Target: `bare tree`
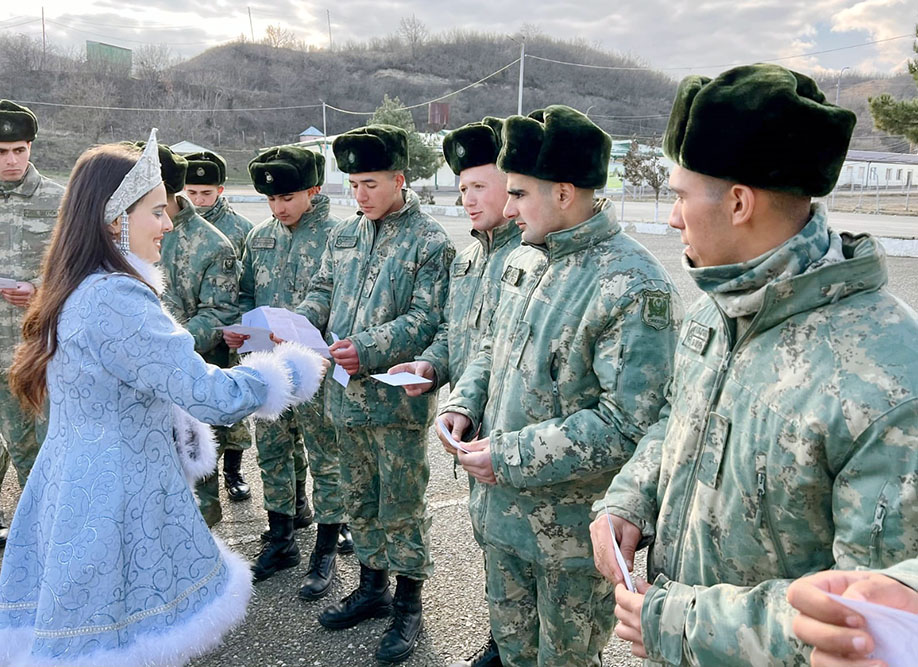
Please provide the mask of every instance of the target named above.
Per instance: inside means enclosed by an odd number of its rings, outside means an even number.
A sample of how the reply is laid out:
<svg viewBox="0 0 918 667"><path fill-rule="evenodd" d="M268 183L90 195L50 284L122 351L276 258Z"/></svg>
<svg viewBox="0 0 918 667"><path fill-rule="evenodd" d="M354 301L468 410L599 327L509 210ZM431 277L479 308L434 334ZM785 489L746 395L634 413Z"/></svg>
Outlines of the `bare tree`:
<svg viewBox="0 0 918 667"><path fill-rule="evenodd" d="M274 48L297 48L300 44L294 32L285 28L279 24L268 26L265 32L265 37L261 42Z"/></svg>
<svg viewBox="0 0 918 667"><path fill-rule="evenodd" d="M413 14L409 17L403 17L400 21L398 30L398 34L402 37L411 50L411 56L413 60L416 56L417 48L424 44L427 40L429 36L429 31L425 24Z"/></svg>
<svg viewBox="0 0 918 667"><path fill-rule="evenodd" d="M624 173L625 179L635 185L647 184L653 189L655 196L655 203L654 222L658 221L660 191L667 181L669 174L668 169L660 162L660 152L658 146L658 141L654 137L644 148L639 144L636 138L633 138L628 153L623 157Z"/></svg>
<svg viewBox="0 0 918 667"><path fill-rule="evenodd" d="M38 70L42 59L42 44L40 39L30 37L24 34L4 35L0 40L0 63L5 71L14 72L28 72Z"/></svg>

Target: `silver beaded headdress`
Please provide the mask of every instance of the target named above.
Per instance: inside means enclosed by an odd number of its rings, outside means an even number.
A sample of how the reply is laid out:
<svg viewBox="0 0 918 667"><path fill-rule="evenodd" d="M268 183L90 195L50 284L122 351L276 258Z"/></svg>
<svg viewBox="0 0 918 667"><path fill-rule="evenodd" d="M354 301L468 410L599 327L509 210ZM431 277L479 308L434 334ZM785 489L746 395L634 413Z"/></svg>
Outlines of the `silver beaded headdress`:
<svg viewBox="0 0 918 667"><path fill-rule="evenodd" d="M105 224L113 222L121 215L121 236L119 242L119 247L125 254L129 252L129 223L127 211L129 207L163 182L161 172L156 135L157 129L153 128L139 159L123 179L104 207Z"/></svg>

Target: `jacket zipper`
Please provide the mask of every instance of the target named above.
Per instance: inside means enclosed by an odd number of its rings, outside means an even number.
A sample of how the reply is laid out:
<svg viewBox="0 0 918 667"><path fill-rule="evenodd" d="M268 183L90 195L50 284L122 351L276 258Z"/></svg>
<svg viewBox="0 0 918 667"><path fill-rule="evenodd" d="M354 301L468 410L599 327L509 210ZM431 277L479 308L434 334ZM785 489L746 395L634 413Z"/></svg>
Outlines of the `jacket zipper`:
<svg viewBox="0 0 918 667"><path fill-rule="evenodd" d="M774 527L771 515L767 507L767 474L763 464L763 468L756 471L757 496L756 516L755 523L760 530L763 523L765 524L781 568L782 577L788 572L785 556Z"/></svg>

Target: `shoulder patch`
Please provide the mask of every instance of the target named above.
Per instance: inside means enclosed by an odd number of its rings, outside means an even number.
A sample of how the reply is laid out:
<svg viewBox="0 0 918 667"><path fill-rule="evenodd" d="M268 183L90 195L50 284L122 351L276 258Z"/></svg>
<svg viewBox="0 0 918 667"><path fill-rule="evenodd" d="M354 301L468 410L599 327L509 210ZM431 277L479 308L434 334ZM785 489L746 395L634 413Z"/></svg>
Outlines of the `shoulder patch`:
<svg viewBox="0 0 918 667"><path fill-rule="evenodd" d="M251 249L274 249L276 246L276 239L271 237L256 237L251 240L250 245Z"/></svg>
<svg viewBox="0 0 918 667"><path fill-rule="evenodd" d="M236 263L236 259L232 257L227 257L222 260L222 268L225 273L232 273L235 271Z"/></svg>
<svg viewBox="0 0 918 667"><path fill-rule="evenodd" d="M340 235L336 238L334 248L353 248L357 246L357 235Z"/></svg>
<svg viewBox="0 0 918 667"><path fill-rule="evenodd" d="M643 301L641 313L642 321L647 325L657 330L662 330L671 325L672 321L671 302L671 294L660 290L651 290L643 293L642 300Z"/></svg>
<svg viewBox="0 0 918 667"><path fill-rule="evenodd" d="M58 209L45 209L25 208L22 215L26 218L50 218L58 216Z"/></svg>
<svg viewBox="0 0 918 667"><path fill-rule="evenodd" d="M453 264L453 268L452 275L457 277L466 275L471 267L471 260L465 260L467 261L456 262Z"/></svg>
<svg viewBox="0 0 918 667"><path fill-rule="evenodd" d="M506 267L504 272L501 278L501 282L503 282L513 286L518 286L520 283L524 274L524 270L520 268L511 265Z"/></svg>

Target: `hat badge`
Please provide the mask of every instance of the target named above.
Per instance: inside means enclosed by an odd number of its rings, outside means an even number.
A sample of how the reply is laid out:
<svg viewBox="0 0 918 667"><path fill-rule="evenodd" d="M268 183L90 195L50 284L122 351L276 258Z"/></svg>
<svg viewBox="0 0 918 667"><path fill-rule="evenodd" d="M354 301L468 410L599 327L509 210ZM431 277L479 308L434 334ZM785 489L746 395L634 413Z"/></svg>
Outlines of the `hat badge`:
<svg viewBox="0 0 918 667"><path fill-rule="evenodd" d="M274 180L274 178L270 172L266 172L265 177L265 181L268 183L272 183Z"/></svg>
<svg viewBox="0 0 918 667"><path fill-rule="evenodd" d="M203 176L205 175L205 171L203 167L198 167L196 171L197 176Z"/></svg>
<svg viewBox="0 0 918 667"><path fill-rule="evenodd" d="M11 122L7 121L4 121L2 128L3 133L8 133L12 132L13 127Z"/></svg>
<svg viewBox="0 0 918 667"><path fill-rule="evenodd" d="M465 157L466 151L465 147L461 144L457 143L456 149L456 153L459 158Z"/></svg>
<svg viewBox="0 0 918 667"><path fill-rule="evenodd" d="M350 151L348 157L348 162L352 164L356 162L356 154L352 151Z"/></svg>

